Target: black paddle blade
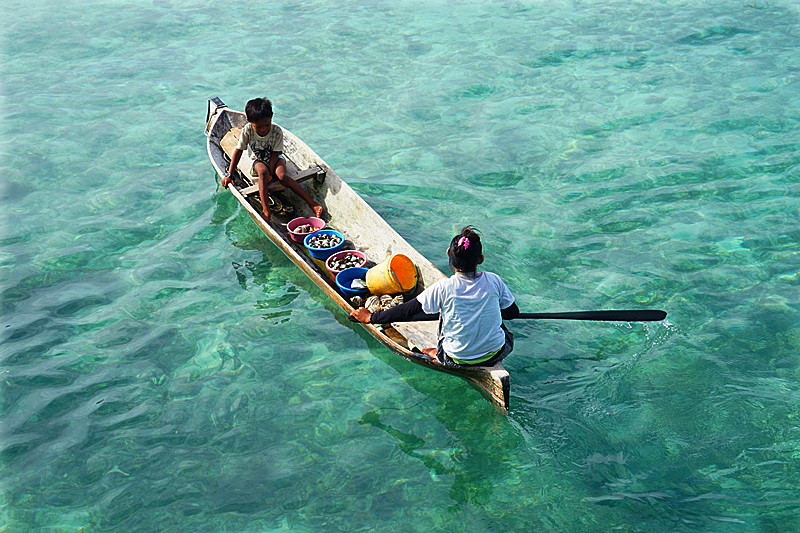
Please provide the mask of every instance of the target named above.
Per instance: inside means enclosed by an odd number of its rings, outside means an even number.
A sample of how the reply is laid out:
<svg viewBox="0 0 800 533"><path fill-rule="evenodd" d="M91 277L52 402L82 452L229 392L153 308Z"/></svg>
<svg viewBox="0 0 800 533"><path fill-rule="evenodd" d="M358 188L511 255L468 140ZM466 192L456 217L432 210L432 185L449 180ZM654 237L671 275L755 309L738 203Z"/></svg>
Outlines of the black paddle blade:
<svg viewBox="0 0 800 533"><path fill-rule="evenodd" d="M604 310L600 311L587 311L571 312L549 313L521 313L515 318L522 319L556 319L579 320L602 321L636 322L659 321L664 320L668 314L664 311L660 310Z"/></svg>

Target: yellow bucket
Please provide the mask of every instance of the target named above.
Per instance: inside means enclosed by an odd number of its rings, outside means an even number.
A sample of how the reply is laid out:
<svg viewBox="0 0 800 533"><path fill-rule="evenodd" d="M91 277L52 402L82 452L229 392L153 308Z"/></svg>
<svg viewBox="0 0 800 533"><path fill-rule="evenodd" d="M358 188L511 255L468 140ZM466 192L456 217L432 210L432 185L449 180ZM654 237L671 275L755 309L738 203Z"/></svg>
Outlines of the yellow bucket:
<svg viewBox="0 0 800 533"><path fill-rule="evenodd" d="M413 291L417 285L418 273L415 265L408 257L402 254L396 254L389 257L383 262L369 269L366 275L366 283L369 290L373 295L377 295L401 293L407 293Z"/></svg>

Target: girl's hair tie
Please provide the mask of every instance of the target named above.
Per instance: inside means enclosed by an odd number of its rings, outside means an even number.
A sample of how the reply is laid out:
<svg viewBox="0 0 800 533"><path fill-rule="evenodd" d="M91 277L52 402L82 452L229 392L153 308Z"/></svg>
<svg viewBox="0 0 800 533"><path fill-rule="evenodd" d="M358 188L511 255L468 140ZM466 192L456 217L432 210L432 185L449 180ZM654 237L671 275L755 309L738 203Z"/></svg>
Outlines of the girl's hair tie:
<svg viewBox="0 0 800 533"><path fill-rule="evenodd" d="M470 243L469 239L466 237L461 237L458 242L458 246L463 246L464 250L465 250L469 247Z"/></svg>

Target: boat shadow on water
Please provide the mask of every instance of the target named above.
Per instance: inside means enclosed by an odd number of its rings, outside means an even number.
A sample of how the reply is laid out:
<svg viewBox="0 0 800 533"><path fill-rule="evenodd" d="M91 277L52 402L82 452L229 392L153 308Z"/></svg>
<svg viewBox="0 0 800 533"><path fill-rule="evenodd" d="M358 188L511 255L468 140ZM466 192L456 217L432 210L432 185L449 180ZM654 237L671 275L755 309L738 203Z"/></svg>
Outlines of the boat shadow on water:
<svg viewBox="0 0 800 533"><path fill-rule="evenodd" d="M520 433L498 414L496 424L490 424L489 432L478 416L467 422L462 418L447 415L437 416L437 421L443 426L447 441L438 446L432 443L428 432L419 437L413 429L403 430L399 427L407 417L401 412L395 413L372 410L362 416L358 422L372 432L382 432L388 441L394 443L405 456L420 463L437 482L446 482L450 486L447 490L451 511L457 511L461 505L486 505L492 501L496 488L514 476L513 468L504 455L495 453L500 446L512 450L525 447L525 441ZM449 501L444 498L441 502L430 502L434 507ZM382 505L379 500L372 505Z"/></svg>

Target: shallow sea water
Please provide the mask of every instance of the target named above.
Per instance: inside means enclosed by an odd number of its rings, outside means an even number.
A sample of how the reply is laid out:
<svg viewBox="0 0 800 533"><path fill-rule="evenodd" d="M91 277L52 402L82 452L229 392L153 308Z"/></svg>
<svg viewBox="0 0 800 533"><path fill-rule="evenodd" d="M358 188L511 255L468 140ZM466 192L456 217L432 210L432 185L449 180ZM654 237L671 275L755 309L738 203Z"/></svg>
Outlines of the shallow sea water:
<svg viewBox="0 0 800 533"><path fill-rule="evenodd" d="M800 283L798 247L800 243L800 9L791 1L660 2L273 2L250 6L225 2L4 2L2 38L2 317L0 433L2 531L800 531ZM250 97L267 96L275 102L276 120L307 142L416 248L445 270L445 243L463 224L475 224L484 233L488 269L504 277L525 312L657 307L670 313L664 324L633 324L544 321L511 322L517 346L505 363L512 376L511 415L501 416L463 381L404 362L350 322L261 233L215 180L202 137L207 99L215 95L239 110Z"/></svg>

